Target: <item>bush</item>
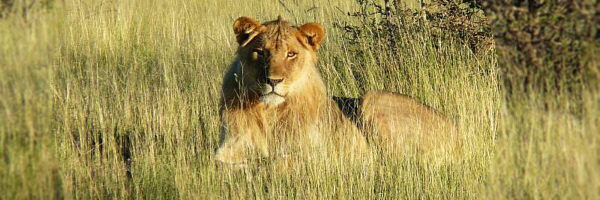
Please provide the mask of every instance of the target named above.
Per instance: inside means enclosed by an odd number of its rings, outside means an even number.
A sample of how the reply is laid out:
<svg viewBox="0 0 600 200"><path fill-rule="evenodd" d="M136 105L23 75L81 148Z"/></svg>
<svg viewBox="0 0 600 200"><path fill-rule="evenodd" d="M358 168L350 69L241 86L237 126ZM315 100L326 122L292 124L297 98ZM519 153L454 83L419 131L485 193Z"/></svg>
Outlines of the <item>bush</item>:
<svg viewBox="0 0 600 200"><path fill-rule="evenodd" d="M500 65L504 71L506 87L510 91L527 91L531 89L554 93L554 91L575 92L586 87L590 81L597 80L597 74L598 60L596 54L598 50L600 35L599 29L600 25L600 2L593 0L565 0L555 1L533 0L486 0L478 2L478 6L484 9L491 21L492 28L499 47Z"/></svg>
<svg viewBox="0 0 600 200"><path fill-rule="evenodd" d="M34 10L50 8L55 0L33 0L29 1L25 0L0 0L0 18L6 17L10 15L20 15L25 18L27 18L29 13Z"/></svg>
<svg viewBox="0 0 600 200"><path fill-rule="evenodd" d="M494 43L487 19L485 17L483 11L468 3L459 3L449 0L438 0L431 3L421 5L422 9L409 8L400 4L398 0L393 1L385 0L383 4L379 4L366 0L358 0L361 10L353 13L349 13L349 15L359 18L361 23L358 25L339 25L347 32L348 40L352 43L356 43L362 37L371 37L365 32L375 33L376 39L380 42L384 42L386 46L392 49L397 47L397 41L401 41L403 35L407 32L415 34L427 35L437 42L433 44L439 47L439 43L450 40L468 46L474 53L479 54L490 52L494 47Z"/></svg>
<svg viewBox="0 0 600 200"><path fill-rule="evenodd" d="M600 57L595 55L599 53L600 42L600 2L593 0L574 1L570 0L549 1L539 0L467 0L463 1L443 0L433 0L429 3L422 3L419 10L403 7L398 0L385 0L382 5L368 0L358 0L361 10L350 14L360 20L358 25L339 25L346 31L348 41L356 43L373 40L375 44L361 46L383 46L392 50L399 48L396 42L405 40L399 32L428 35L435 41L434 46L447 41L454 41L469 47L477 55L495 51L498 56L498 66L501 70L505 89L509 95L518 94L526 94L532 91L551 97L559 93L564 93L570 96L576 96L586 89L597 89L600 73L599 69ZM365 40L366 37L374 37L370 40Z"/></svg>

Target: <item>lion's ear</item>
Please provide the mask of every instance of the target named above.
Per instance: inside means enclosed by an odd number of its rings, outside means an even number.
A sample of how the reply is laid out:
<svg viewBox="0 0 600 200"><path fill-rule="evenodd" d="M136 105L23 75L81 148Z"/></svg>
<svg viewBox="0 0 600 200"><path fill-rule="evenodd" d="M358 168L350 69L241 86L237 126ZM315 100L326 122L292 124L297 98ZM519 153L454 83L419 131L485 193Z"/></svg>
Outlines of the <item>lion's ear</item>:
<svg viewBox="0 0 600 200"><path fill-rule="evenodd" d="M322 41L325 36L325 32L323 28L320 24L314 23L308 23L303 25L298 28L300 36L302 40L300 41L304 42L311 47L315 52L319 48Z"/></svg>
<svg viewBox="0 0 600 200"><path fill-rule="evenodd" d="M234 21L233 28L234 32L236 36L237 41L240 46L244 46L250 42L259 32L259 29L262 25L255 20L249 17L243 17L238 18L235 22Z"/></svg>

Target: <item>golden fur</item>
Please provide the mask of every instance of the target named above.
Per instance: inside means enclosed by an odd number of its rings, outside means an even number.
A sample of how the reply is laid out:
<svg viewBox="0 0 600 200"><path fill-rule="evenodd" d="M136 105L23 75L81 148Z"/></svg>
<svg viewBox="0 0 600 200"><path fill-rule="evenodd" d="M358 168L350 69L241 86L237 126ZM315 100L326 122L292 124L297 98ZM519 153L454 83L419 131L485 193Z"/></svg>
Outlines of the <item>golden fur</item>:
<svg viewBox="0 0 600 200"><path fill-rule="evenodd" d="M316 53L325 35L323 28L319 24L311 23L296 27L280 19L261 24L248 17L241 17L234 22L234 31L239 47L234 61L224 78L220 112L222 124L220 145L215 154L215 159L225 163L240 164L256 158L271 157L277 158L298 155L314 156L326 150L333 150L337 157L367 158L373 146L380 147L387 153L406 153L406 149L429 152L438 147L451 146L454 133L452 125L440 114L412 99L398 94L379 92L370 92L359 99L328 97L325 85L316 67L317 57Z"/></svg>

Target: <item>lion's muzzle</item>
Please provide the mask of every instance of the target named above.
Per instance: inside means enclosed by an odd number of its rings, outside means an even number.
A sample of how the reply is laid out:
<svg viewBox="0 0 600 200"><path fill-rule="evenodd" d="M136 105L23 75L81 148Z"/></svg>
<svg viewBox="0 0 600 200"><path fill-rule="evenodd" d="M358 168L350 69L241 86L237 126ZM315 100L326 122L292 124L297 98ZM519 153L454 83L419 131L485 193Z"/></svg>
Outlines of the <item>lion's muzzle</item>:
<svg viewBox="0 0 600 200"><path fill-rule="evenodd" d="M284 89L285 87L281 84L282 80L281 78L280 80L275 82L271 81L266 82L268 83L262 84L262 86L260 100L264 103L269 106L275 106L279 105L285 101L285 93Z"/></svg>

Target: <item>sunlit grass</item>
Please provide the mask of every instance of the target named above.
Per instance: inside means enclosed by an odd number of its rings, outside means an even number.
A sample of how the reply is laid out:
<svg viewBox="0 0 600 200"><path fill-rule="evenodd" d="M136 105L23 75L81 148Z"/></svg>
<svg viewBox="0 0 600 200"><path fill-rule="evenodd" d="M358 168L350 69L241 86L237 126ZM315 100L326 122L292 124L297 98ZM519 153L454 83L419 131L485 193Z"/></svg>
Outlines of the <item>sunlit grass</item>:
<svg viewBox="0 0 600 200"><path fill-rule="evenodd" d="M276 1L155 1L114 1L92 2L66 1L49 10L32 14L27 22L16 16L0 19L0 181L1 199L54 198L181 198L185 199L248 198L347 198L370 199L425 198L440 199L523 198L561 198L596 199L600 190L598 158L600 95L596 92L588 92L582 97L564 97L550 104L533 94L526 94L532 98L506 100L502 95L496 58L492 55L474 55L470 50L450 41L439 48L433 48L427 35L408 35L392 58L383 46L368 52L365 59L358 59L341 38L341 31L332 26L335 21L353 21L344 13L356 9L353 1L283 1L285 6ZM281 16L294 23L315 21L324 25L328 33L318 64L332 95L357 96L368 90L387 90L408 94L445 113L459 126L463 134L464 158L460 163L435 167L424 165L419 158L383 158L367 169L348 166L340 160L333 159L307 164L297 171L276 174L266 165L251 166L244 170L231 170L215 164L210 157L216 147L219 132L218 101L221 79L234 55L236 46L231 28L234 19L245 15L264 21ZM583 98L583 115L577 116L562 111L560 104L572 103L575 98Z"/></svg>

